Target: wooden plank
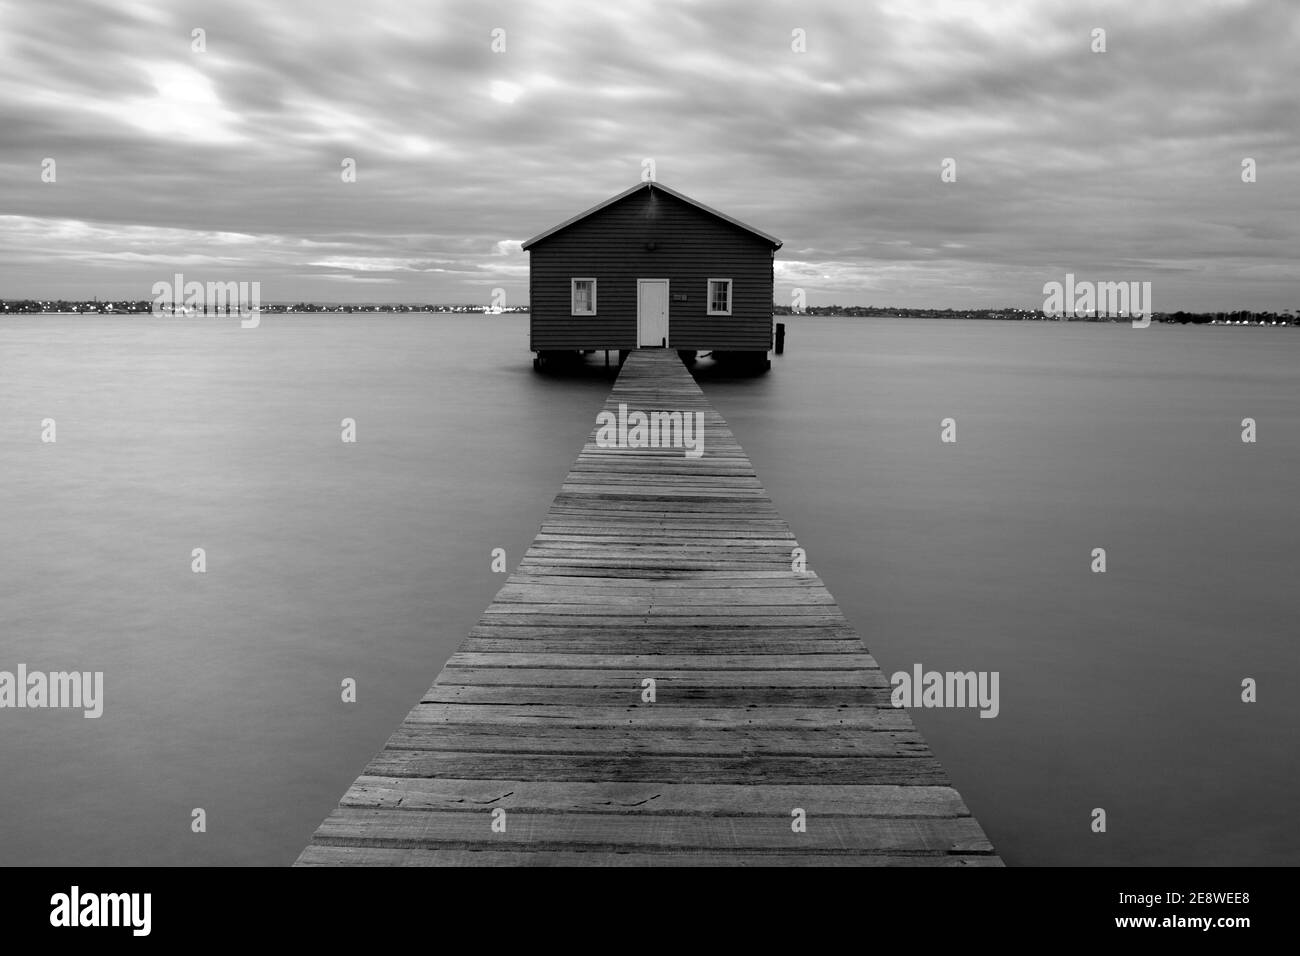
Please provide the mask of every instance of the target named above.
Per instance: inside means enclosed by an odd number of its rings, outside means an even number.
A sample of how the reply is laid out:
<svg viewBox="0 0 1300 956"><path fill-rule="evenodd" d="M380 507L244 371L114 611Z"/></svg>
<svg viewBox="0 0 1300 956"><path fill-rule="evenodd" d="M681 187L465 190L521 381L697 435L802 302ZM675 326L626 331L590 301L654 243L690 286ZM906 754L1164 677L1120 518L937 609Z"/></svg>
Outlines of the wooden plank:
<svg viewBox="0 0 1300 956"><path fill-rule="evenodd" d="M840 784L950 785L944 769L933 757L920 755L896 756L813 757L774 755L679 755L629 754L621 759L611 754L524 753L493 751L437 751L383 750L372 759L365 772L372 775L407 777L441 777L570 781L638 781L642 782L747 784L769 782Z"/></svg>
<svg viewBox="0 0 1300 956"><path fill-rule="evenodd" d="M578 755L597 754L649 756L788 757L808 756L853 757L896 757L929 756L929 750L917 731L866 731L862 728L809 728L778 730L771 727L719 728L657 728L651 735L640 725L577 728L534 724L523 734L516 725L497 725L442 723L436 726L418 720L405 722L388 738L387 750L495 752Z"/></svg>
<svg viewBox="0 0 1300 956"><path fill-rule="evenodd" d="M885 687L887 683L878 670L852 669L805 671L783 670L724 670L647 668L633 672L618 670L589 668L578 670L531 668L462 667L449 665L443 672L440 683L445 686L460 684L566 688L626 688L640 695L643 679L655 678L658 693L665 696L678 687L728 688L835 687L860 688L874 686Z"/></svg>
<svg viewBox="0 0 1300 956"><path fill-rule="evenodd" d="M737 654L821 655L854 654L862 646L854 640L815 639L791 639L745 636L719 639L708 636L692 637L683 635L665 638L630 636L616 633L594 632L589 637L555 638L537 635L521 638L469 638L460 646L464 652L483 654L546 653L571 654L585 653L662 655L677 654L697 658Z"/></svg>
<svg viewBox="0 0 1300 956"><path fill-rule="evenodd" d="M733 575L728 578L695 578L691 576L682 576L678 579L648 578L600 578L583 575L566 575L558 581L552 575L541 575L520 571L510 576L510 583L503 586L499 593L508 593L517 587L551 587L633 593L654 592L668 584L696 591L758 591L798 589L823 589L827 586L812 576L800 576L793 578L763 578L753 575Z"/></svg>
<svg viewBox="0 0 1300 956"><path fill-rule="evenodd" d="M489 808L476 813L430 810L395 810L346 807L335 810L317 832L316 842L327 845L361 845L387 847L437 846L503 848L522 846L552 849L575 847L646 849L782 849L806 851L910 852L919 854L990 853L992 849L977 823L971 817L895 819L830 816L814 819L806 832L793 832L790 813L762 817L714 815L703 816L602 813L589 814L540 812L508 814L505 832L494 832Z"/></svg>
<svg viewBox="0 0 1300 956"><path fill-rule="evenodd" d="M721 588L694 588L679 584L663 585L656 589L573 588L562 584L536 585L516 583L499 592L493 604L516 603L544 606L555 603L623 607L670 601L677 606L697 607L754 605L778 608L792 606L835 605L834 598L823 588L796 587L727 589Z"/></svg>
<svg viewBox="0 0 1300 956"><path fill-rule="evenodd" d="M933 854L894 855L886 854L810 853L692 849L664 853L617 851L611 852L587 852L568 850L429 849L424 847L329 846L312 844L297 860L297 866L471 867L476 866L516 867L564 867L587 866L641 867L737 866L758 867L894 867L1002 867L1002 860L991 855Z"/></svg>
<svg viewBox="0 0 1300 956"><path fill-rule="evenodd" d="M739 729L753 727L796 729L808 727L850 727L868 730L910 730L914 725L905 709L889 707L738 708L677 706L660 708L648 704L626 707L532 704L420 703L407 715L406 723L481 725L515 728L534 726L593 727L633 726L643 731L682 727L726 727Z"/></svg>
<svg viewBox="0 0 1300 956"><path fill-rule="evenodd" d="M550 626L536 625L517 620L501 623L479 623L470 630L470 638L493 638L562 640L685 641L716 640L724 649L729 641L758 641L763 646L776 646L776 642L797 640L819 642L850 641L855 651L863 646L852 630L845 624L830 624L823 622L802 622L796 626L771 626L761 619L733 620L729 626L720 626L703 629L667 619L659 619L630 633L622 627L604 629L587 624Z"/></svg>
<svg viewBox="0 0 1300 956"><path fill-rule="evenodd" d="M913 818L971 816L956 790L945 786L827 785L801 786L764 784L732 785L619 783L560 783L551 781L434 779L361 776L345 795L341 804L354 807L477 811L495 807L526 812L604 812L652 814L772 816L789 817L791 809L801 806L811 818L830 816Z"/></svg>
<svg viewBox="0 0 1300 956"><path fill-rule="evenodd" d="M669 581L702 581L721 578L735 578L737 571L730 571L711 565L695 568L638 568L616 567L594 558L585 559L570 559L566 562L532 562L532 566L526 568L523 561L515 574L530 576L552 575L567 578L574 576L587 576L591 578L632 579L644 581L664 580ZM789 571L775 571L767 567L745 568L744 575L748 578L773 579L789 575Z"/></svg>
<svg viewBox="0 0 1300 956"><path fill-rule="evenodd" d="M664 625L700 628L744 626L777 629L820 624L830 626L847 624L842 616L815 613L787 614L765 613L761 610L745 609L747 613L705 614L686 608L660 611L653 609L646 615L635 614L617 615L599 612L582 614L567 606L552 605L548 611L536 610L527 614L505 608L485 614L479 624L534 628L538 626L584 626L596 628L638 630L656 630Z"/></svg>
<svg viewBox="0 0 1300 956"><path fill-rule="evenodd" d="M653 704L641 703L641 685L605 687L478 685L458 685L439 682L424 693L421 703L510 704L519 705L542 704L567 704L577 706L635 706L658 709L677 706L696 706L707 705L724 707L767 708L790 707L809 708L890 707L890 692L888 688L841 686L834 687L698 686L683 683L657 689L657 699Z"/></svg>
<svg viewBox="0 0 1300 956"><path fill-rule="evenodd" d="M531 669L600 670L634 670L642 674L651 669L676 671L699 670L717 671L722 670L786 671L803 670L879 670L874 659L865 653L835 654L737 654L723 655L673 654L561 653L537 652L488 654L460 651L449 659L447 666L471 668L494 667Z"/></svg>

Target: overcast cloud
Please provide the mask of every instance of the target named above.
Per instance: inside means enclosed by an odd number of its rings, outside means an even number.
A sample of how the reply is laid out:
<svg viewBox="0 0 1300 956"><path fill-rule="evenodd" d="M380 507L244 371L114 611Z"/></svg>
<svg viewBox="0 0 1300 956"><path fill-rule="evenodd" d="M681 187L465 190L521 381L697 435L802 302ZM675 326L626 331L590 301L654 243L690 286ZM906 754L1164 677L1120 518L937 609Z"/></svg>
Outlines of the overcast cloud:
<svg viewBox="0 0 1300 956"><path fill-rule="evenodd" d="M1155 309L1300 309L1299 5L1291 0L982 2L672 3L163 2L0 2L0 296L150 298L151 284L181 271L188 279L261 281L263 300L485 302L497 286L512 304L527 300L527 257L519 242L637 182L649 157L660 181L785 240L778 255L777 300L802 286L810 303L1041 307L1043 282L1064 277L1152 281ZM1258 182L1241 182L1242 158L1256 159ZM957 182L940 182L943 158L956 159ZM1106 29L1106 54L1090 51L1094 27ZM341 181L343 158L356 158L357 182ZM41 182L42 159L55 159L57 182ZM191 52L193 29L206 30L206 53ZM793 30L806 31L806 53L791 50ZM491 51L493 29L505 30L505 52Z"/></svg>

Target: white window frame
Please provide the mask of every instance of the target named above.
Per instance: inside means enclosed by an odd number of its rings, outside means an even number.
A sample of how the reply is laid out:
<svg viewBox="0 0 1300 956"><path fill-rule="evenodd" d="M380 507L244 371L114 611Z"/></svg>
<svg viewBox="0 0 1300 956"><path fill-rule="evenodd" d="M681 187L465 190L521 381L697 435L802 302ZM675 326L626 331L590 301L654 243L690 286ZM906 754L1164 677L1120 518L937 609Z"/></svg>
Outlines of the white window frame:
<svg viewBox="0 0 1300 956"><path fill-rule="evenodd" d="M571 277L571 316L593 316L597 314L597 279L593 277ZM590 282L592 286L591 295L591 311L579 311L576 306L576 286L577 282Z"/></svg>
<svg viewBox="0 0 1300 956"><path fill-rule="evenodd" d="M733 279L727 277L708 278L706 285L706 314L710 316L728 316L732 314ZM725 282L727 291L726 298L727 306L725 310L717 310L713 309L712 286L714 282Z"/></svg>

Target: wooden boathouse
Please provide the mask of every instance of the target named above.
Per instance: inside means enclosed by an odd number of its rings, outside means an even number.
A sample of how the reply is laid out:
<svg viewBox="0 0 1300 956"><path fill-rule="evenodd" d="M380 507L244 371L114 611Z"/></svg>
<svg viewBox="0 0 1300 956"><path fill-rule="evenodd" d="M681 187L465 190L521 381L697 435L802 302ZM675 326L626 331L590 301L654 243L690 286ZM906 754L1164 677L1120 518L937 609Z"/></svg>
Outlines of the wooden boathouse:
<svg viewBox="0 0 1300 956"><path fill-rule="evenodd" d="M643 182L525 241L521 247L530 253L530 345L539 366L568 353L611 349L624 353L640 348L672 348L688 359L701 351L765 362L773 344L774 256L782 241L657 182Z"/></svg>
<svg viewBox="0 0 1300 956"><path fill-rule="evenodd" d="M1002 862L905 710L892 705L889 683L817 574L794 557L798 542L764 489L744 451L673 350L633 350L605 403L604 412L667 410L703 423L702 455L684 454L680 447L612 445L594 428L520 563L437 679L319 827L297 865L716 865L999 866Z"/></svg>

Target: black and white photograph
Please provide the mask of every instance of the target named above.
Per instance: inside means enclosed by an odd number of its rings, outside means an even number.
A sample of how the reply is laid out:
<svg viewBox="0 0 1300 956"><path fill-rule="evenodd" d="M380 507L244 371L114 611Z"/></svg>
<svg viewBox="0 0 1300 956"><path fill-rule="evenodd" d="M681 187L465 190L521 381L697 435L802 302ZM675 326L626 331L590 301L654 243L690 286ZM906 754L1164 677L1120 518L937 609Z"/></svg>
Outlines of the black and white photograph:
<svg viewBox="0 0 1300 956"><path fill-rule="evenodd" d="M1023 932L1052 905L1056 931L1232 944L1265 927L1256 881L1300 863L1300 227L1300 6L1292 0L449 0L0 0L0 863L28 901L0 896L2 926L79 940L202 939L203 903L166 897L184 886L328 896L343 914L349 893L497 885L574 900L590 878L523 870L596 868L626 899L714 891L721 870L762 869L768 887L816 887L936 920L951 901ZM469 883L486 866L508 883Z"/></svg>

